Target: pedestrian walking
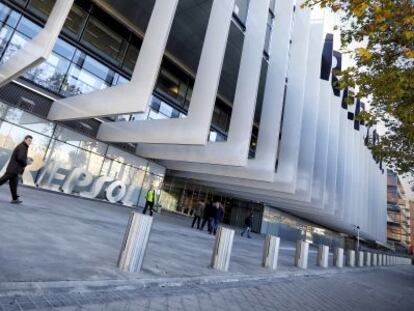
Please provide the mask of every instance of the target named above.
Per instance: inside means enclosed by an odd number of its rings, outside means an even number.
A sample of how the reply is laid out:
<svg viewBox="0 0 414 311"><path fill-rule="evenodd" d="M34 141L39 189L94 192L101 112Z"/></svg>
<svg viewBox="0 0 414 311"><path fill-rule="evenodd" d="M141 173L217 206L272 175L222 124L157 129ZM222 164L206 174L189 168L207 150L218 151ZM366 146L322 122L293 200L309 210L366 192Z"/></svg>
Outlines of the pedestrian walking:
<svg viewBox="0 0 414 311"><path fill-rule="evenodd" d="M211 201L209 200L205 206L203 214L203 220L201 225L200 230L204 230L205 225L207 224L208 231L210 231L211 223L211 217L213 210L213 206Z"/></svg>
<svg viewBox="0 0 414 311"><path fill-rule="evenodd" d="M245 220L244 225L245 225L244 229L241 233L241 236L244 236L244 232L245 234L247 231L247 236L250 240L251 236L250 234L253 221L253 212L250 212L248 217L245 218Z"/></svg>
<svg viewBox="0 0 414 311"><path fill-rule="evenodd" d="M28 134L24 139L24 141L17 145L13 151L6 169L6 173L0 178L0 186L1 186L8 181L9 183L12 199L11 203L16 204L22 203L22 200L20 200L17 191L19 179L19 175L22 175L26 166L30 164L31 161L28 157L28 149L31 143L32 143L33 137Z"/></svg>
<svg viewBox="0 0 414 311"><path fill-rule="evenodd" d="M154 206L156 199L156 194L155 190L153 186L152 185L146 194L145 199L146 197L146 203L143 212L143 214L146 214L148 208L149 208L150 216L153 216L153 212Z"/></svg>
<svg viewBox="0 0 414 311"><path fill-rule="evenodd" d="M215 202L214 207L212 214L211 221L211 227L209 231L210 234L216 234L218 227L221 221L223 220L224 216L224 209L223 205L219 202Z"/></svg>
<svg viewBox="0 0 414 311"><path fill-rule="evenodd" d="M203 201L199 200L196 205L196 206L194 210L194 216L192 224L192 228L194 228L195 223L197 223L197 229L200 229L200 225L201 219L203 215L205 207L205 205Z"/></svg>

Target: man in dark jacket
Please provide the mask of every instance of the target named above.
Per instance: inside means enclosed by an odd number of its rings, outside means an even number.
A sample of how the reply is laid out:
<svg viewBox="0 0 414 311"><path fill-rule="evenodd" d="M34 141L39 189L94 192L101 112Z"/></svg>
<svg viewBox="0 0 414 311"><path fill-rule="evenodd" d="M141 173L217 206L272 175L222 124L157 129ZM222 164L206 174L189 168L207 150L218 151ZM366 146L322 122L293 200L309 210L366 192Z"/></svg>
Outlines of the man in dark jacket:
<svg viewBox="0 0 414 311"><path fill-rule="evenodd" d="M209 232L210 231L211 225L211 218L213 211L213 206L211 200L209 200L206 205L204 209L203 216L203 220L201 225L200 230L204 230L204 228L207 222L208 227Z"/></svg>
<svg viewBox="0 0 414 311"><path fill-rule="evenodd" d="M23 174L25 168L28 164L28 149L32 141L33 137L29 135L25 137L23 142L16 146L16 147L13 151L6 169L6 173L0 178L0 186L8 181L9 183L12 199L11 203L16 204L22 203L17 194L17 191L19 176Z"/></svg>

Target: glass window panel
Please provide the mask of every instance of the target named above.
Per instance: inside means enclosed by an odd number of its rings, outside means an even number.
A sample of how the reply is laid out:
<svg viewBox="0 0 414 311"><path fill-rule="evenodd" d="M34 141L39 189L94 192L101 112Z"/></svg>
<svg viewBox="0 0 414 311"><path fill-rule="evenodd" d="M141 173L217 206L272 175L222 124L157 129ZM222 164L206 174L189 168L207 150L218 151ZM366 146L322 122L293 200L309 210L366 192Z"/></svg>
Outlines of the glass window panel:
<svg viewBox="0 0 414 311"><path fill-rule="evenodd" d="M77 165L77 162L81 159L78 156L78 149L77 147L58 140L52 140L49 148L47 154L45 161L45 166L38 177L37 183L40 187L55 190L59 190L63 184L63 181L59 181L55 179L51 175L51 171L53 171L54 162L61 168L58 172L67 176Z"/></svg>
<svg viewBox="0 0 414 311"><path fill-rule="evenodd" d="M82 42L86 44L86 45L107 57L116 62L120 62L124 55L126 47L126 40L114 32L96 19L91 17L88 22L84 33L82 38Z"/></svg>
<svg viewBox="0 0 414 311"><path fill-rule="evenodd" d="M131 73L133 72L139 53L139 51L138 47L134 46L135 45L130 44L124 61L123 68L124 69Z"/></svg>
<svg viewBox="0 0 414 311"><path fill-rule="evenodd" d="M52 136L54 128L54 124L53 123L29 113L23 111L16 108L9 108L5 116L5 120L10 122L21 126L41 134L48 136Z"/></svg>
<svg viewBox="0 0 414 311"><path fill-rule="evenodd" d="M248 12L249 2L251 0L235 0L235 2L234 13L243 25L246 25L247 16Z"/></svg>
<svg viewBox="0 0 414 311"><path fill-rule="evenodd" d="M149 114L148 115L148 119L167 119L170 118L165 115L160 113L153 110L150 110Z"/></svg>
<svg viewBox="0 0 414 311"><path fill-rule="evenodd" d="M19 5L24 6L25 6L28 1L29 0L10 0L13 2Z"/></svg>
<svg viewBox="0 0 414 311"><path fill-rule="evenodd" d="M162 68L159 75L156 88L159 91L175 100L181 105L184 105L186 95L187 91L187 85L186 83L164 68Z"/></svg>
<svg viewBox="0 0 414 311"><path fill-rule="evenodd" d="M0 117L1 119L5 118L5 114L6 115L9 108L9 106L1 102L0 103Z"/></svg>
<svg viewBox="0 0 414 311"><path fill-rule="evenodd" d="M0 3L0 23L5 23L10 26L15 28L21 16L22 15L13 10L7 6L3 4Z"/></svg>
<svg viewBox="0 0 414 311"><path fill-rule="evenodd" d="M15 32L10 41L7 47L5 52L3 54L3 58L2 56L1 63L2 63L6 62L11 56L24 46L25 43L27 42L28 38L17 32Z"/></svg>
<svg viewBox="0 0 414 311"><path fill-rule="evenodd" d="M2 55L6 48L7 44L9 41L11 37L13 30L11 27L7 26L3 26L0 31L0 55ZM3 63L3 60L2 61Z"/></svg>
<svg viewBox="0 0 414 311"><path fill-rule="evenodd" d="M145 206L146 201L145 196L147 191L150 189L151 185L155 188L157 195L156 199L156 203L159 201L161 188L163 179L163 177L146 172L145 177L142 187L142 189L138 204L138 206L142 206L141 207Z"/></svg>
<svg viewBox="0 0 414 311"><path fill-rule="evenodd" d="M87 16L87 12L80 7L74 3L66 19L63 30L66 33L78 39L85 24ZM38 16L44 20L46 20L50 14L52 10L56 0L31 0L28 9Z"/></svg>
<svg viewBox="0 0 414 311"><path fill-rule="evenodd" d="M41 28L40 26L31 21L24 17L23 16L17 28L18 31L26 36L30 38L32 38L38 34L40 32Z"/></svg>
<svg viewBox="0 0 414 311"><path fill-rule="evenodd" d="M161 102L161 103L159 111L161 113L168 117L171 117L173 110L173 108L169 105L164 102Z"/></svg>
<svg viewBox="0 0 414 311"><path fill-rule="evenodd" d="M116 85L123 85L128 83L129 81L128 79L122 76L117 73L116 72L113 80L113 83L111 84Z"/></svg>
<svg viewBox="0 0 414 311"><path fill-rule="evenodd" d="M56 139L65 142L74 146L79 147L81 141L85 139L86 137L73 131L68 129L61 126L57 126L53 136Z"/></svg>
<svg viewBox="0 0 414 311"><path fill-rule="evenodd" d="M59 37L54 47L53 51L69 60L71 60L76 50L76 48L70 44L65 41L64 41L61 39Z"/></svg>
<svg viewBox="0 0 414 311"><path fill-rule="evenodd" d="M30 70L25 73L24 77L43 87L52 91L53 92L58 93L61 87L68 69L71 63L67 60L54 53L52 53L45 62L42 63L38 66Z"/></svg>
<svg viewBox="0 0 414 311"><path fill-rule="evenodd" d="M149 172L152 174L164 177L166 171L165 167L164 167L153 162L149 162L148 167Z"/></svg>
<svg viewBox="0 0 414 311"><path fill-rule="evenodd" d="M84 59L83 69L85 69L96 76L102 80L107 81L112 81L114 73L106 66L97 61L91 57L90 56L86 56L85 61Z"/></svg>
<svg viewBox="0 0 414 311"><path fill-rule="evenodd" d="M83 138L80 143L80 147L89 151L99 154L103 155L106 153L108 146L107 144L103 143L87 137L83 137Z"/></svg>
<svg viewBox="0 0 414 311"><path fill-rule="evenodd" d="M81 51L77 49L73 58L73 63L77 64L78 66L82 67L86 57L86 54Z"/></svg>
<svg viewBox="0 0 414 311"><path fill-rule="evenodd" d="M106 82L98 78L94 75L85 70L84 70L73 64L72 64L64 82L60 93L64 96L71 96L75 95L88 93L96 90L100 90L104 89L109 86Z"/></svg>
<svg viewBox="0 0 414 311"><path fill-rule="evenodd" d="M145 177L145 171L133 168L128 165L128 170L125 171L123 177L122 175L122 180L126 183L127 187L127 191L125 196L122 201L125 204L131 206L137 204L142 187L143 182Z"/></svg>
<svg viewBox="0 0 414 311"><path fill-rule="evenodd" d="M147 165L148 161L137 156L126 152L112 146L109 146L107 152L106 157L117 161L118 162L123 163L127 163L133 166L142 170L146 170Z"/></svg>
<svg viewBox="0 0 414 311"><path fill-rule="evenodd" d="M184 104L184 108L188 110L188 109L190 105L192 94L192 86L189 86L187 90L187 91Z"/></svg>
<svg viewBox="0 0 414 311"><path fill-rule="evenodd" d="M267 55L271 54L270 53L271 38L273 23L274 19L271 13L269 13L268 17L268 21L267 25L265 41L265 46L264 50Z"/></svg>
<svg viewBox="0 0 414 311"><path fill-rule="evenodd" d="M37 167L41 168L46 151L49 144L50 138L32 131L11 124L3 121L0 126L0 168L4 168L4 167L8 161L12 151L19 143L21 143L26 135L30 135L34 138L31 146L28 151L28 156L34 160L33 163L26 168L23 180L25 180L25 176L30 176L32 173L32 180L35 176L35 172L31 173L32 170L36 170L36 166Z"/></svg>
<svg viewBox="0 0 414 311"><path fill-rule="evenodd" d="M211 131L210 132L209 137L209 141L214 142L216 141L217 137L217 132Z"/></svg>
<svg viewBox="0 0 414 311"><path fill-rule="evenodd" d="M78 38L79 38L86 22L87 16L87 12L78 6L74 4L65 22L64 26L63 31Z"/></svg>
<svg viewBox="0 0 414 311"><path fill-rule="evenodd" d="M28 6L28 9L35 13L37 15L41 17L45 20L46 20L52 10L55 3L55 0L31 0Z"/></svg>

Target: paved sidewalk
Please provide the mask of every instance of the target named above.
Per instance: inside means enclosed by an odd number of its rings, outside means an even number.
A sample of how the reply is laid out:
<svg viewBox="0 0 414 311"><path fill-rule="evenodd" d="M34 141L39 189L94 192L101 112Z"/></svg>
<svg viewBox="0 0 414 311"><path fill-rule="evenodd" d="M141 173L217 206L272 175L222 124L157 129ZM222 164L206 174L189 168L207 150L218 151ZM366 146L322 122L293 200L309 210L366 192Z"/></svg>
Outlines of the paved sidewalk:
<svg viewBox="0 0 414 311"><path fill-rule="evenodd" d="M214 238L206 232L190 228L192 219L176 215L156 215L142 273L129 274L120 272L116 266L120 247L131 209L119 206L41 191L25 188L21 188L24 204L19 206L9 204L8 188L2 187L0 193L0 282L85 281L178 277L198 277L210 275L224 275L209 268ZM243 238L236 234L231 261L229 275L253 275L268 274L268 271L260 267L264 236L254 234L252 239ZM295 248L293 243L282 241L279 262L279 271L296 271L293 265ZM316 270L316 249L311 249L309 267Z"/></svg>
<svg viewBox="0 0 414 311"><path fill-rule="evenodd" d="M209 267L214 238L206 233L190 228L191 219L172 214L156 215L142 273L121 273L116 266L119 250L131 209L101 202L87 200L26 188L20 190L25 203L20 206L10 205L7 188L0 188L0 311L23 310L47 310L61 307L68 310L198 310L337 310L335 303L343 304L343 310L369 310L356 307L367 306L366 301L377 310L405 310L405 301L412 301L414 273L412 266L369 268L338 269L332 268L332 256L329 270L316 267L316 248L311 248L308 271L293 267L295 247L293 243L281 241L278 272L270 272L260 267L264 236L254 234L252 239L241 238L238 233L235 238L229 273L216 272Z"/></svg>
<svg viewBox="0 0 414 311"><path fill-rule="evenodd" d="M249 311L274 310L298 311L331 310L362 311L409 311L413 310L414 300L414 269L410 266L395 266L378 269L348 272L328 274L323 276L286 278L264 281L253 281L190 286L176 286L136 289L126 287L116 290L61 293L46 293L39 295L25 295L6 297L0 297L0 310L4 311L27 310L59 310L63 311L94 310L166 311L164 310L181 311L214 310L237 311L244 310Z"/></svg>

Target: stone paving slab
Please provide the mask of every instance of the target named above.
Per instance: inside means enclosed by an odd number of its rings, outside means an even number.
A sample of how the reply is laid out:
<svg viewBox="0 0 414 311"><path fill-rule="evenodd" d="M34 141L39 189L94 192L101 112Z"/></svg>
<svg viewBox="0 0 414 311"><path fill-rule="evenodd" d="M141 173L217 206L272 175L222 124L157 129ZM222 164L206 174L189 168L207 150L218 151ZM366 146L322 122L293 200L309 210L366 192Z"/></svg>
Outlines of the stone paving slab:
<svg viewBox="0 0 414 311"><path fill-rule="evenodd" d="M177 277L196 277L210 275L224 275L209 268L214 238L206 232L190 228L191 218L168 214L155 216L154 223L142 272L133 274L123 273L117 269L116 264L123 237L131 209L115 205L26 188L21 189L23 204L18 206L9 204L9 195L6 187L1 187L0 195L0 282L83 281ZM245 275L266 274L269 272L260 266L264 236L253 234L253 239L242 238L236 233L230 267L229 274ZM282 240L279 261L279 271L294 271L294 260L295 244ZM311 248L309 267L316 270L316 249Z"/></svg>
<svg viewBox="0 0 414 311"><path fill-rule="evenodd" d="M17 310L63 310L67 311L82 310L150 310L156 311L173 310L230 310L283 310L294 311L333 310L366 311L370 310L383 311L395 310L402 311L411 311L414 304L414 268L410 266L395 266L378 269L367 269L350 271L342 273L332 273L315 276L300 276L285 278L275 278L271 280L255 280L229 283L182 286L174 286L161 288L121 289L111 289L104 291L75 292L63 294L55 293L44 293L36 296L26 295L16 295L0 298L0 310L4 311Z"/></svg>

